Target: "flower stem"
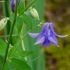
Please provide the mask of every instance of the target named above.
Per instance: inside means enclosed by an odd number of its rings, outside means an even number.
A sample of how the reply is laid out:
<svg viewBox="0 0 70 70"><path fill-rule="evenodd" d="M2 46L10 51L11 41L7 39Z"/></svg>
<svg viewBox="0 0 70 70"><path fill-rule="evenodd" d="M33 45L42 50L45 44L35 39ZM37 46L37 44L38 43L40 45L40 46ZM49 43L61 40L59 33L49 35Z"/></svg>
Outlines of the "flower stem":
<svg viewBox="0 0 70 70"><path fill-rule="evenodd" d="M18 46L27 34L38 26L37 24L33 29L32 27L32 30L27 31L24 35L20 40L18 43Z"/></svg>
<svg viewBox="0 0 70 70"><path fill-rule="evenodd" d="M32 0L32 2L20 13L19 16L22 15L33 3L37 0Z"/></svg>
<svg viewBox="0 0 70 70"><path fill-rule="evenodd" d="M38 26L40 24L36 25L36 26L32 28L32 30L27 31L17 44L14 49L10 56L7 58L10 59L15 52L17 48L21 42L29 32L30 32Z"/></svg>
<svg viewBox="0 0 70 70"><path fill-rule="evenodd" d="M4 69L4 66L6 61L9 48L9 45L11 40L12 34L14 27L16 21L17 13L18 0L16 0L16 5L15 10L15 14L12 26L11 27L10 33L9 36L8 42L6 50L5 56L2 68L2 70Z"/></svg>

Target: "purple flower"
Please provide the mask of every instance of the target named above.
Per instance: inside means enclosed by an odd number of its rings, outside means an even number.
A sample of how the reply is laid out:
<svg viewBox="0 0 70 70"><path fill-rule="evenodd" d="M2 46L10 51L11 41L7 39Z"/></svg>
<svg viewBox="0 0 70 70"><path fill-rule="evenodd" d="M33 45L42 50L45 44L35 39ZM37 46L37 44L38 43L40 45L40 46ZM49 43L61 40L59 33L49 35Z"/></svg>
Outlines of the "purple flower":
<svg viewBox="0 0 70 70"><path fill-rule="evenodd" d="M10 0L10 6L13 13L15 9L15 0ZM18 6L20 2L20 1L21 0L18 0Z"/></svg>
<svg viewBox="0 0 70 70"><path fill-rule="evenodd" d="M48 23L48 22L44 24L42 29L40 33L29 33L29 36L33 38L36 38L37 36L37 40L35 44L41 44L45 47L46 47L50 46L50 42L51 42L57 46L59 47L58 42L56 38L56 36L62 38L66 37L67 36L69 35L63 35L65 36L58 35L54 32L53 25L52 23Z"/></svg>

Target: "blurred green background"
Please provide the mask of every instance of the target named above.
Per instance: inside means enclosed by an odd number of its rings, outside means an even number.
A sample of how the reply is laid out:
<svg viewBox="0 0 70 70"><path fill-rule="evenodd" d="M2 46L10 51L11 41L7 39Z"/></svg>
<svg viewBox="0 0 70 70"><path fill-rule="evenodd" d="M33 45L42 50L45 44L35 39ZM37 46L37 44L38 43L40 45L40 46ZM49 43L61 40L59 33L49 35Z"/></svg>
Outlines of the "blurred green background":
<svg viewBox="0 0 70 70"><path fill-rule="evenodd" d="M61 47L58 48L55 46L51 44L51 46L47 48L45 48L45 62L46 68L45 66L46 69L44 70L70 70L70 0L46 0L45 2L44 11L44 15L45 21L52 22L54 23L54 28L56 33L58 34L65 35L63 34L68 34L68 37L62 39L58 38L59 46ZM2 11L2 6L0 2L0 19L3 12ZM0 35L4 35L4 31L2 31L1 30ZM37 1L39 2L41 0Z"/></svg>

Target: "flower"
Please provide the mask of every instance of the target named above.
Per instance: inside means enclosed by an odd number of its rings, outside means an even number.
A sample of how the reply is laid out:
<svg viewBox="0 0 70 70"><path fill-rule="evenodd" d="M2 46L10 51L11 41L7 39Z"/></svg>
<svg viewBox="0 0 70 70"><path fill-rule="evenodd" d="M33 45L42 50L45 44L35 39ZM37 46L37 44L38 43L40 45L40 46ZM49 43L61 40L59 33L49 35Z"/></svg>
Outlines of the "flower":
<svg viewBox="0 0 70 70"><path fill-rule="evenodd" d="M45 47L46 47L50 46L50 42L51 42L57 46L58 47L59 47L58 42L56 38L56 36L62 38L66 37L67 36L69 35L63 35L65 36L58 35L54 32L53 25L54 24L48 22L44 24L42 29L40 33L29 33L29 36L33 38L36 38L37 36L37 40L35 44L41 44Z"/></svg>
<svg viewBox="0 0 70 70"><path fill-rule="evenodd" d="M30 11L31 15L36 19L39 20L39 16L37 10L35 8L31 8Z"/></svg>
<svg viewBox="0 0 70 70"><path fill-rule="evenodd" d="M10 6L13 13L15 9L15 0L10 0ZM21 0L18 0L18 6L20 2L20 1Z"/></svg>
<svg viewBox="0 0 70 70"><path fill-rule="evenodd" d="M5 25L6 27L7 21L10 19L6 17L1 20L0 21L0 32L3 28L4 30Z"/></svg>

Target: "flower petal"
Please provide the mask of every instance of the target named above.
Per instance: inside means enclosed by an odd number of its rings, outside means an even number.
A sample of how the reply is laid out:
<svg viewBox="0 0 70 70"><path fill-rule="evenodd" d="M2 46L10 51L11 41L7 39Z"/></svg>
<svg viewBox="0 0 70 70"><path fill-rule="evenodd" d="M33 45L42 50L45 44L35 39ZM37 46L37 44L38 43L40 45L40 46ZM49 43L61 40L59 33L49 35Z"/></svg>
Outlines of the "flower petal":
<svg viewBox="0 0 70 70"><path fill-rule="evenodd" d="M43 46L46 47L50 46L50 42L47 38L43 43Z"/></svg>
<svg viewBox="0 0 70 70"><path fill-rule="evenodd" d="M38 33L29 33L29 36L33 38L35 38L40 34Z"/></svg>
<svg viewBox="0 0 70 70"><path fill-rule="evenodd" d="M48 30L49 24L48 22L44 24L42 28L42 32L45 32L43 31Z"/></svg>
<svg viewBox="0 0 70 70"><path fill-rule="evenodd" d="M14 0L10 0L10 6L12 11L14 12L15 5L15 1Z"/></svg>
<svg viewBox="0 0 70 70"><path fill-rule="evenodd" d="M58 44L58 42L55 36L49 36L48 40L52 42L54 44L59 47Z"/></svg>
<svg viewBox="0 0 70 70"><path fill-rule="evenodd" d="M13 13L15 9L15 0L10 0L10 6ZM18 0L18 6L20 2L20 1L21 0Z"/></svg>
<svg viewBox="0 0 70 70"><path fill-rule="evenodd" d="M18 0L18 6L20 4L20 0Z"/></svg>
<svg viewBox="0 0 70 70"><path fill-rule="evenodd" d="M50 23L50 32L51 36L53 33L56 37L56 33L54 32L53 23Z"/></svg>
<svg viewBox="0 0 70 70"><path fill-rule="evenodd" d="M69 35L62 35L64 36L60 35L55 35L61 38L67 37Z"/></svg>
<svg viewBox="0 0 70 70"><path fill-rule="evenodd" d="M39 37L36 42L35 44L41 44L45 41L45 37L43 36L44 37Z"/></svg>

